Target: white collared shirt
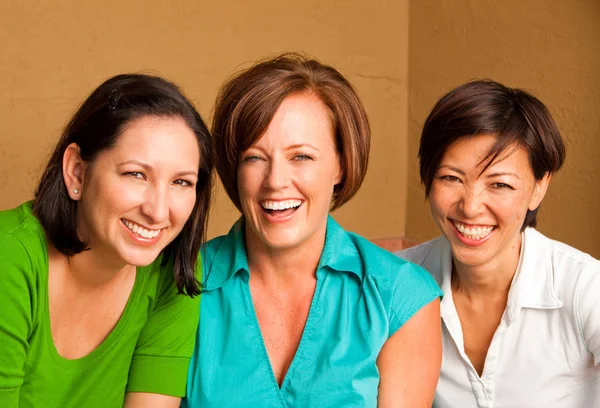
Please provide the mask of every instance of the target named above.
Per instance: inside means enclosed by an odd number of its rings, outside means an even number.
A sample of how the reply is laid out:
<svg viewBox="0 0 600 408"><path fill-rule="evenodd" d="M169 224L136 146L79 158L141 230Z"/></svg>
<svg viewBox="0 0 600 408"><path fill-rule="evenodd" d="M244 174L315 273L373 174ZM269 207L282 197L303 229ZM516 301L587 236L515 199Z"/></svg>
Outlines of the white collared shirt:
<svg viewBox="0 0 600 408"><path fill-rule="evenodd" d="M600 407L600 261L567 245L549 239L534 229L528 227L523 233L520 261L508 295L507 306L487 352L482 377L479 376L465 353L461 325L453 300L451 285L452 261L450 244L442 237L394 254L423 266L432 274L444 292L441 307L443 326L443 353L442 368L433 408L585 408Z"/></svg>

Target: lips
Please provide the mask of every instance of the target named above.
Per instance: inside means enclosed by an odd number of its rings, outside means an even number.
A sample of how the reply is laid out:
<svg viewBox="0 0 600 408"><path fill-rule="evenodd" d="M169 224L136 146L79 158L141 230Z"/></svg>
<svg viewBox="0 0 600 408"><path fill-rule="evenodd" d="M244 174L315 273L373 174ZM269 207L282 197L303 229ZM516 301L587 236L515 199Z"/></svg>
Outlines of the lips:
<svg viewBox="0 0 600 408"><path fill-rule="evenodd" d="M264 200L259 203L264 212L273 217L285 217L290 215L296 211L302 205L302 201L297 199L289 199L285 200Z"/></svg>
<svg viewBox="0 0 600 408"><path fill-rule="evenodd" d="M122 219L123 224L135 235L142 238L149 239L153 239L157 237L163 229L149 229L142 226L132 221L126 219Z"/></svg>
<svg viewBox="0 0 600 408"><path fill-rule="evenodd" d="M452 221L455 227L461 234L467 238L475 240L481 240L487 237L494 230L495 226L489 225L470 225L459 222L453 219Z"/></svg>

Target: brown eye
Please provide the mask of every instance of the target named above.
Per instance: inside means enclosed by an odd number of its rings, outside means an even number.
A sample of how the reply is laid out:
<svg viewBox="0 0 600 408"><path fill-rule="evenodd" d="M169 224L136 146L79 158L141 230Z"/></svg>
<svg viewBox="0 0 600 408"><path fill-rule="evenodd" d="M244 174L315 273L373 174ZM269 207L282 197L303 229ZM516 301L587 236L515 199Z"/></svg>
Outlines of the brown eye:
<svg viewBox="0 0 600 408"><path fill-rule="evenodd" d="M180 179L173 181L173 184L179 185L183 187L189 187L193 186L193 183L189 182L191 181Z"/></svg>
<svg viewBox="0 0 600 408"><path fill-rule="evenodd" d="M144 173L140 172L132 171L134 172L126 172L122 174L128 176L138 179L146 179L146 177Z"/></svg>
<svg viewBox="0 0 600 408"><path fill-rule="evenodd" d="M513 189L510 185L503 183L494 183L492 186L497 189Z"/></svg>
<svg viewBox="0 0 600 408"><path fill-rule="evenodd" d="M451 182L459 182L461 181L458 177L450 175L443 175L445 176L440 176L439 179Z"/></svg>

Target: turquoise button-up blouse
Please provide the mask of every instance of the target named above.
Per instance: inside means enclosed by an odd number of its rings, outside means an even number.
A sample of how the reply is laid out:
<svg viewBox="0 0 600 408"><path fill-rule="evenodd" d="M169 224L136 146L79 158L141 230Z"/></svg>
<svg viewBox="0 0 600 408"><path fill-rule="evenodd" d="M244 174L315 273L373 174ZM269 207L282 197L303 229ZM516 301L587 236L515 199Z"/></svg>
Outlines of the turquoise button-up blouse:
<svg viewBox="0 0 600 408"><path fill-rule="evenodd" d="M195 349L190 365L187 386L187 396L182 403L182 407L196 408L205 407L376 407L379 378L376 360L385 341L420 309L443 294L431 275L420 267L399 258L355 234L345 231L329 216L324 247L316 273L317 284L305 327L296 353L280 389L273 373L253 305L249 284L250 273L245 249L242 218L235 224L228 234L209 241L203 251L204 289L201 300L201 314Z"/></svg>

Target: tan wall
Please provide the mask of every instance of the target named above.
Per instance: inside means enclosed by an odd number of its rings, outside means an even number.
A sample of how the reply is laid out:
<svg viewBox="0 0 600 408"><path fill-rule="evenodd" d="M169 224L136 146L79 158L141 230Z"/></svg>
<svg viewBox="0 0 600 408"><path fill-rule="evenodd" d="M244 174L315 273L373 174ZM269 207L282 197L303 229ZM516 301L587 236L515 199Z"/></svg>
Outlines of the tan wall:
<svg viewBox="0 0 600 408"><path fill-rule="evenodd" d="M302 50L336 67L356 85L367 107L373 130L371 160L367 180L356 198L335 214L345 227L371 238L398 236L406 229L408 238L423 240L436 236L418 181L416 155L420 126L435 101L446 91L471 78L489 77L531 90L549 106L567 140L568 156L564 169L554 178L540 215L541 231L600 257L600 115L600 24L600 3L594 0L467 1L418 0L410 1L365 1L326 2L315 0L300 2L252 1L128 1L125 6L113 0L97 5L55 0L51 2L2 2L0 11L0 209L9 208L31 198L39 173L55 140L78 104L105 78L121 72L148 72L163 75L180 84L208 120L217 90L225 77L257 58L288 50ZM215 200L209 235L224 233L238 214L220 189Z"/></svg>
<svg viewBox="0 0 600 408"><path fill-rule="evenodd" d="M548 106L566 140L567 158L565 165L552 181L538 218L539 228L543 233L600 257L600 2L596 0L511 0L499 2L495 0L452 0L420 0L410 2L409 59L409 175L406 236L423 241L439 234L430 220L428 206L423 199L423 191L418 182L417 154L419 133L424 120L438 98L454 87L470 79L486 77L530 90Z"/></svg>
<svg viewBox="0 0 600 408"><path fill-rule="evenodd" d="M370 237L396 235L405 228L406 162L397 158L406 155L408 79L408 1L363 0L330 1L308 0L299 2L216 0L133 1L119 2L113 0L101 2L50 1L38 2L3 1L0 9L0 209L12 207L30 198L44 161L70 115L89 93L107 77L123 72L140 71L164 75L180 84L205 118L209 116L217 90L224 78L241 66L258 58L288 50L307 52L336 67L355 84L365 103L372 122L373 136L371 165L367 179L359 195L337 213L337 218L347 227ZM216 198L209 235L225 233L238 215L223 192Z"/></svg>

